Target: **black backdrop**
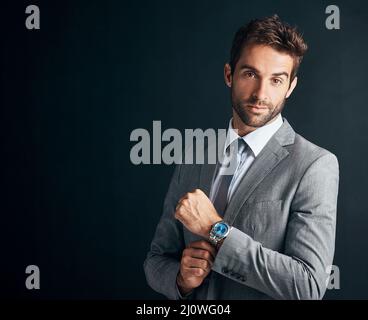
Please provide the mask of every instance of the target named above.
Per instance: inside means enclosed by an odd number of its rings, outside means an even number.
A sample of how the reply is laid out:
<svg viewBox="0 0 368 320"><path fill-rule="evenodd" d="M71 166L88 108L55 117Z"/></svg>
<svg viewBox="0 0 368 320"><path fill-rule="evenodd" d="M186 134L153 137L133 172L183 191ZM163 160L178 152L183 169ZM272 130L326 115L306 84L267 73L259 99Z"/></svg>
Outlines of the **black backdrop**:
<svg viewBox="0 0 368 320"><path fill-rule="evenodd" d="M133 165L130 161L130 132L136 128L145 128L152 132L152 120L161 120L163 128L225 128L231 113L228 92L223 81L223 64L227 61L232 37L239 26L250 19L278 13L282 19L299 26L310 47L301 67L298 86L289 100L283 113L297 132L313 142L334 152L338 157L340 165L340 184L335 263L340 269L340 290L328 290L325 299L368 298L368 248L367 237L368 223L366 194L368 177L367 168L367 61L368 8L363 1L190 1L34 1L1 3L1 183L1 295L12 298L78 298L163 299L146 285L143 269L143 262L159 218L173 167L164 165ZM30 4L40 5L42 29L30 31L25 28L25 7ZM41 289L29 291L25 287L25 267L32 264L39 266L41 274ZM325 8L330 4L338 5L341 13L341 30L325 29Z"/></svg>

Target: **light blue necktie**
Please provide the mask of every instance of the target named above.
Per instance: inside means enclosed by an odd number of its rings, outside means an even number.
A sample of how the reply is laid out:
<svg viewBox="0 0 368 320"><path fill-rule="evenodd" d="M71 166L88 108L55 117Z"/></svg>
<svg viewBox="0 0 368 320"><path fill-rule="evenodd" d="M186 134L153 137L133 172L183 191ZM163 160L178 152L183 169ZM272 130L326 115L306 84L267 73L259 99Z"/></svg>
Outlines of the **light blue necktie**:
<svg viewBox="0 0 368 320"><path fill-rule="evenodd" d="M223 217L227 206L228 200L228 191L235 172L231 173L233 174L226 175L222 175L219 177L220 181L218 187L217 193L214 200L213 204L219 215ZM238 146L237 150L233 150L236 151L230 156L234 156L237 157L237 153L241 155L242 155L245 150L247 146L246 142L241 138L238 138L237 141L238 142ZM230 146L228 146L226 150L227 154L231 150ZM219 170L217 174L221 174L221 170ZM221 163L220 166L221 168ZM238 167L237 170L239 169Z"/></svg>

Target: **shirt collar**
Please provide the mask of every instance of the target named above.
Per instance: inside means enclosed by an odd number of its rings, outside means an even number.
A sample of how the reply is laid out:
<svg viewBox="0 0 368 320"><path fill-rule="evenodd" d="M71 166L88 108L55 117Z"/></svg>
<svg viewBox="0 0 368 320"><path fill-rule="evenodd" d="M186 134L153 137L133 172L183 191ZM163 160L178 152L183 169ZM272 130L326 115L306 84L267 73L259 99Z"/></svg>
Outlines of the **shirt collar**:
<svg viewBox="0 0 368 320"><path fill-rule="evenodd" d="M252 151L255 157L257 157L269 140L283 124L283 122L281 114L278 114L275 120L268 124L258 128L255 130L242 137L241 138L245 141ZM228 133L225 144L224 152L231 143L240 137L233 128L232 123L232 117L229 122Z"/></svg>

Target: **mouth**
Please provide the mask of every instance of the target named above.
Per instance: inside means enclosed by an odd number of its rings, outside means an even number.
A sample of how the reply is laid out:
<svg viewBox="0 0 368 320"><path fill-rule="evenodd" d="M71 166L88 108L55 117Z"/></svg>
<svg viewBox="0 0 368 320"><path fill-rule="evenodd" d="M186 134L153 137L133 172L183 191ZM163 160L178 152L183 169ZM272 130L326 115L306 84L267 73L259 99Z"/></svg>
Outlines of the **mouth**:
<svg viewBox="0 0 368 320"><path fill-rule="evenodd" d="M247 107L254 111L258 111L267 109L267 107L261 107L252 105L248 105Z"/></svg>

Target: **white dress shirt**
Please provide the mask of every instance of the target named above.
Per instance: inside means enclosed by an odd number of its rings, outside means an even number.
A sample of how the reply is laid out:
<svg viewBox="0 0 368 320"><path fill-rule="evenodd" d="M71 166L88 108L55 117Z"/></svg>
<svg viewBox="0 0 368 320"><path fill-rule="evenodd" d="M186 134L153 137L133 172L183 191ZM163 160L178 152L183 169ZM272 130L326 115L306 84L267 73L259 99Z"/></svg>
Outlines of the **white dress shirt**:
<svg viewBox="0 0 368 320"><path fill-rule="evenodd" d="M282 116L280 114L276 116L275 120L268 124L258 128L244 136L240 137L233 128L232 123L232 117L230 120L225 144L223 152L224 156L228 146L237 139L242 138L249 147L241 154L237 152L237 161L238 165L228 190L228 201L230 200L240 181L255 159L259 154L270 139L283 124ZM210 195L210 199L213 203L217 192L221 176L217 173L213 180Z"/></svg>

